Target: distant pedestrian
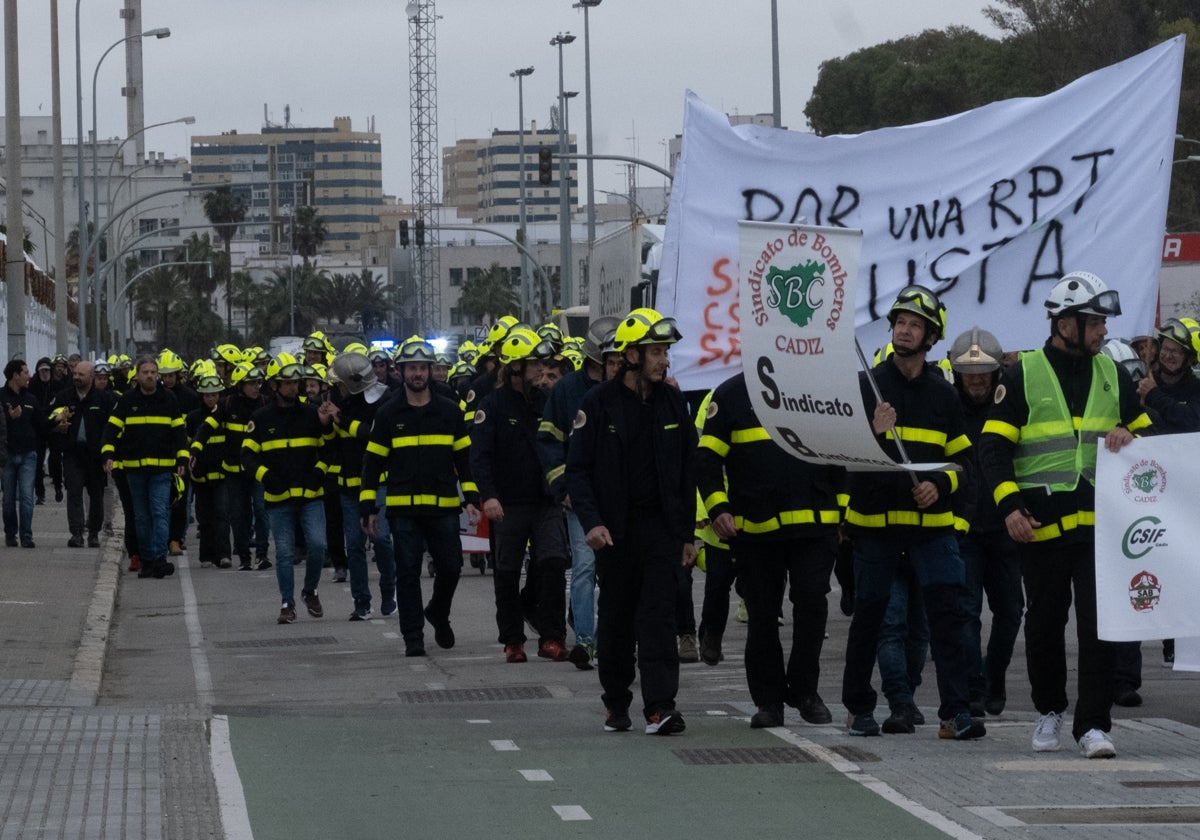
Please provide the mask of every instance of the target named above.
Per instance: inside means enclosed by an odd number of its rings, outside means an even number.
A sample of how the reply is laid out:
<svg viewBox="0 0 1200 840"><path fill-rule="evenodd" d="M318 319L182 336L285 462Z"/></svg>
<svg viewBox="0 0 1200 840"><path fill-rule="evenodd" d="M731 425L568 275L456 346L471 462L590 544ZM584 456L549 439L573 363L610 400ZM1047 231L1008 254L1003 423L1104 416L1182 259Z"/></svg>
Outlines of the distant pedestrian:
<svg viewBox="0 0 1200 840"><path fill-rule="evenodd" d="M73 385L60 391L50 406L51 431L63 458L63 477L66 493L68 526L70 531L69 547L99 547L99 534L103 521L103 502L106 479L101 452L102 438L116 400L110 391L97 389L94 385L94 362L80 361L75 364L72 375ZM85 491L88 498L86 514L83 499Z"/></svg>
<svg viewBox="0 0 1200 840"><path fill-rule="evenodd" d="M4 367L5 385L0 391L0 402L5 410L7 423L7 459L3 471L3 516L6 544L11 547L19 544L26 548L35 548L32 530L38 451L47 428L42 404L29 388L30 372L27 363L21 359L13 359Z"/></svg>

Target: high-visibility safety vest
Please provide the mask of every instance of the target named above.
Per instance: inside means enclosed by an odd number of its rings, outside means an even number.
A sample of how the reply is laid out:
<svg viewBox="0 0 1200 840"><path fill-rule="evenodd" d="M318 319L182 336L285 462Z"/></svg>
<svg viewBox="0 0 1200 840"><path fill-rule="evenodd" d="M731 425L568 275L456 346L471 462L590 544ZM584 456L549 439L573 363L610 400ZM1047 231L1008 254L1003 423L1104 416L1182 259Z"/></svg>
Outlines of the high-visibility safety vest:
<svg viewBox="0 0 1200 840"><path fill-rule="evenodd" d="M1025 395L1030 410L1014 452L1013 463L1018 486L1022 488L1041 487L1053 492L1070 492L1076 488L1081 477L1094 484L1097 454L1097 440L1120 423L1118 380L1115 362L1101 353L1092 357L1092 379L1084 413L1081 418L1073 418L1053 369L1042 351L1021 353Z"/></svg>

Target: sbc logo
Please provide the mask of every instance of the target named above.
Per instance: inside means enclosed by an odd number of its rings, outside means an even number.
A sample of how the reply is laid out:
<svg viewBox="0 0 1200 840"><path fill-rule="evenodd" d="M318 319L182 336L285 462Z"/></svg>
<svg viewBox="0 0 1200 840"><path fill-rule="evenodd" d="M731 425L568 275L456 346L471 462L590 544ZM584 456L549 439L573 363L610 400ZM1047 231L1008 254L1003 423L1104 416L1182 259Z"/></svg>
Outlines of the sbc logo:
<svg viewBox="0 0 1200 840"><path fill-rule="evenodd" d="M1146 516L1135 521L1128 527L1123 537L1122 550L1125 556L1130 559L1138 559L1149 553L1153 548L1166 546L1165 540L1166 528L1162 526L1161 520L1153 516Z"/></svg>

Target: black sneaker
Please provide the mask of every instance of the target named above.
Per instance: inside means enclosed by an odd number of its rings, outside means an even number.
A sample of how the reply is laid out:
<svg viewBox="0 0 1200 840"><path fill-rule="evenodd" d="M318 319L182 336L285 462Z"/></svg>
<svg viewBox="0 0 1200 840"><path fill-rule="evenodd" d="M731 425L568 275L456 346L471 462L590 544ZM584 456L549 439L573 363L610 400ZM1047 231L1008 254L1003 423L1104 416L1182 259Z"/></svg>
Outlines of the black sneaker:
<svg viewBox="0 0 1200 840"><path fill-rule="evenodd" d="M365 621L369 620L372 614L372 610L369 603L361 603L356 605L349 617L349 621Z"/></svg>
<svg viewBox="0 0 1200 840"><path fill-rule="evenodd" d="M871 712L850 715L847 728L848 734L852 736L865 736L867 737L880 735L880 729L879 725L874 718Z"/></svg>
<svg viewBox="0 0 1200 840"><path fill-rule="evenodd" d="M569 661L579 670L591 670L594 668L592 661L594 654L594 646L584 643L577 643L570 651L568 657Z"/></svg>
<svg viewBox="0 0 1200 840"><path fill-rule="evenodd" d="M257 558L254 568L257 570L267 570L272 569L273 565L265 556Z"/></svg>
<svg viewBox="0 0 1200 840"><path fill-rule="evenodd" d="M882 732L886 734L913 734L916 730L907 706L902 704L893 709L890 715L882 724Z"/></svg>
<svg viewBox="0 0 1200 840"><path fill-rule="evenodd" d="M604 727L604 731L609 732L624 732L631 729L632 723L627 710L619 710L607 709Z"/></svg>
<svg viewBox="0 0 1200 840"><path fill-rule="evenodd" d="M782 704L778 705L770 705L760 706L757 711L750 719L750 727L755 729L766 728L780 727L784 725L784 713Z"/></svg>
<svg viewBox="0 0 1200 840"><path fill-rule="evenodd" d="M1006 694L1001 693L997 694L992 694L987 697L984 703L984 708L987 714L997 716L1003 712L1006 706Z"/></svg>
<svg viewBox="0 0 1200 840"><path fill-rule="evenodd" d="M942 721L937 736L942 739L963 740L970 740L983 737L986 733L986 729L982 721L972 717L969 712L959 712L954 719Z"/></svg>
<svg viewBox="0 0 1200 840"><path fill-rule="evenodd" d="M970 712L973 717L982 718L986 716L986 709L984 700L981 698L977 698L969 701L968 707Z"/></svg>
<svg viewBox="0 0 1200 840"><path fill-rule="evenodd" d="M87 547L92 548L100 548L100 540L96 534L91 534L87 539Z"/></svg>
<svg viewBox="0 0 1200 840"><path fill-rule="evenodd" d="M1118 689L1113 702L1117 705L1123 707L1137 707L1142 705L1143 700L1139 693L1136 689L1126 687Z"/></svg>
<svg viewBox="0 0 1200 840"><path fill-rule="evenodd" d="M424 615L434 629L434 640L439 647L445 649L449 649L454 647L456 639L448 618L440 621L435 620L428 605L424 610Z"/></svg>
<svg viewBox="0 0 1200 840"><path fill-rule="evenodd" d="M302 592L301 600L305 603L309 615L314 618L321 618L323 615L323 609L318 596L315 592Z"/></svg>
<svg viewBox="0 0 1200 840"><path fill-rule="evenodd" d="M422 657L426 656L426 652L423 641L414 641L405 643L405 657Z"/></svg>
<svg viewBox="0 0 1200 840"><path fill-rule="evenodd" d="M397 610L397 601L392 597L391 599L383 599L381 603L381 615L385 617L389 617L395 614Z"/></svg>
<svg viewBox="0 0 1200 840"><path fill-rule="evenodd" d="M172 562L164 560L159 560L154 566L152 574L155 579L161 579L172 575L175 570L175 566Z"/></svg>
<svg viewBox="0 0 1200 840"><path fill-rule="evenodd" d="M686 730L686 724L681 714L674 710L666 710L653 713L647 720L644 732L649 735L671 735L681 733Z"/></svg>
<svg viewBox="0 0 1200 840"><path fill-rule="evenodd" d="M85 547L85 542L83 536L72 536L68 541L67 546L73 548L81 548Z"/></svg>
<svg viewBox="0 0 1200 840"><path fill-rule="evenodd" d="M333 582L338 583L342 583L347 581L347 567L335 567L333 575Z"/></svg>
<svg viewBox="0 0 1200 840"><path fill-rule="evenodd" d="M295 622L296 618L296 612L293 604L286 602L282 606L277 621L278 624L290 624Z"/></svg>
<svg viewBox="0 0 1200 840"><path fill-rule="evenodd" d="M240 561L239 570L242 571L247 571L254 570L249 559L243 559Z"/></svg>
<svg viewBox="0 0 1200 840"><path fill-rule="evenodd" d="M34 542L30 537L25 539L21 539L20 544L22 548L31 549L35 548L36 546Z"/></svg>

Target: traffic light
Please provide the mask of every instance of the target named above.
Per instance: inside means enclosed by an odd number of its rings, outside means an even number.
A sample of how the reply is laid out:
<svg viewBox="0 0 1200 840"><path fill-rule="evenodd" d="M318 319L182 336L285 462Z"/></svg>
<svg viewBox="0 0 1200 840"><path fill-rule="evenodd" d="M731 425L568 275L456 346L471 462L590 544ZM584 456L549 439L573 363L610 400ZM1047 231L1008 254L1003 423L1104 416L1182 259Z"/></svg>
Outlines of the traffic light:
<svg viewBox="0 0 1200 840"><path fill-rule="evenodd" d="M407 248L409 244L409 227L407 219L401 219L399 222L399 239L401 247Z"/></svg>
<svg viewBox="0 0 1200 840"><path fill-rule="evenodd" d="M425 223L423 219L417 219L415 222L415 243L417 247L423 247L425 244Z"/></svg>
<svg viewBox="0 0 1200 840"><path fill-rule="evenodd" d="M538 179L540 184L544 186L548 186L552 183L553 177L553 151L551 147L547 146L540 146L538 153Z"/></svg>

